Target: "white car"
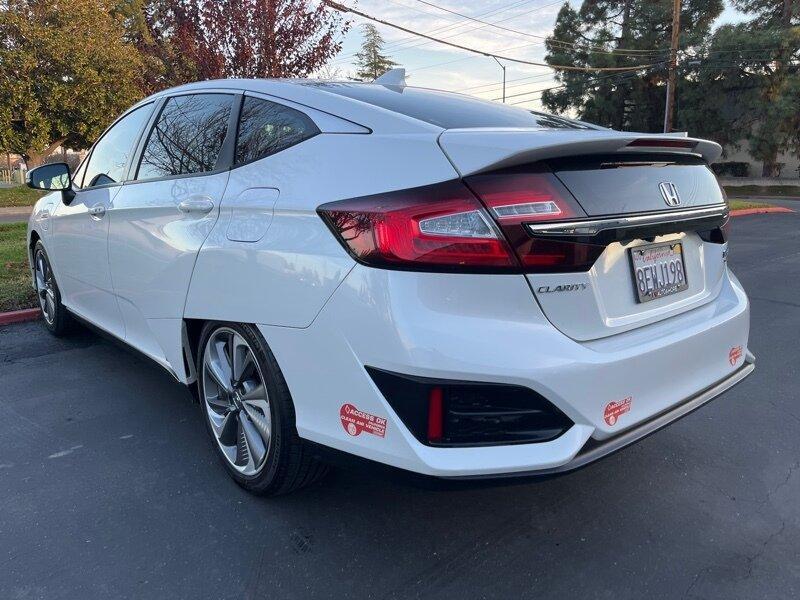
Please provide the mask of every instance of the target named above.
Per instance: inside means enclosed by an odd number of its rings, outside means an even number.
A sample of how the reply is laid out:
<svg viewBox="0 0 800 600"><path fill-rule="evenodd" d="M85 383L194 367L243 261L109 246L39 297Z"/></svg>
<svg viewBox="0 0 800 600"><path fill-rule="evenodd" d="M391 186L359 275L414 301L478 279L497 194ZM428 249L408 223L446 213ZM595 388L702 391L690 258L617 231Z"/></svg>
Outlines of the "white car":
<svg viewBox="0 0 800 600"><path fill-rule="evenodd" d="M369 84L290 80L230 80L196 83L157 93L128 110L100 138L74 174L62 163L31 170L29 185L54 191L35 204L28 231L33 277L48 330L62 335L73 316L113 335L157 362L180 382L196 389L213 445L233 479L254 493L286 493L318 478L325 470L321 449L333 449L424 475L453 478L563 473L611 453L685 415L745 378L755 366L748 349L749 305L743 289L726 265L728 210L726 200L708 164L721 154L717 143L682 136L623 133L460 95L411 87L392 77Z"/></svg>

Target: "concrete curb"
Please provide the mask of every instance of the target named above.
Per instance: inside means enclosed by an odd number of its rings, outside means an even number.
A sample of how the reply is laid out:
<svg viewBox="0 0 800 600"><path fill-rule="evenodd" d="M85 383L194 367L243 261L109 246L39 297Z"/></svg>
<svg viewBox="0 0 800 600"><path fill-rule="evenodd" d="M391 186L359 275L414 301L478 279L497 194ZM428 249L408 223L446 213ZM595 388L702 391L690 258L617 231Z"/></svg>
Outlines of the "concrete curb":
<svg viewBox="0 0 800 600"><path fill-rule="evenodd" d="M765 207L759 208L738 209L730 211L730 216L735 217L755 214L770 213L790 213L794 212L793 210L785 207Z"/></svg>
<svg viewBox="0 0 800 600"><path fill-rule="evenodd" d="M33 309L27 309L2 313L0 313L0 326L16 323L35 320L41 317L41 311L38 307Z"/></svg>

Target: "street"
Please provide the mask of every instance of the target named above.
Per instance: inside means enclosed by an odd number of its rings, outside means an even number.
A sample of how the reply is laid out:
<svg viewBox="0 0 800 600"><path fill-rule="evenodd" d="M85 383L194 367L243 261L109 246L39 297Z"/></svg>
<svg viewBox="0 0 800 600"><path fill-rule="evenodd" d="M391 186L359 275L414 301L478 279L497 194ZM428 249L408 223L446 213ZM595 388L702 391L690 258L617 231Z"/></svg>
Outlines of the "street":
<svg viewBox="0 0 800 600"><path fill-rule="evenodd" d="M69 339L52 339L38 322L0 328L0 598L330 598L335 597L406 598L793 598L800 596L800 425L798 346L800 325L800 213L745 216L734 219L729 263L751 296L752 310L750 349L757 359L755 373L745 382L691 415L636 445L571 475L542 481L441 490L366 471L339 468L320 484L290 496L267 500L248 495L229 478L215 456L199 412L188 391L147 360L82 328Z"/></svg>

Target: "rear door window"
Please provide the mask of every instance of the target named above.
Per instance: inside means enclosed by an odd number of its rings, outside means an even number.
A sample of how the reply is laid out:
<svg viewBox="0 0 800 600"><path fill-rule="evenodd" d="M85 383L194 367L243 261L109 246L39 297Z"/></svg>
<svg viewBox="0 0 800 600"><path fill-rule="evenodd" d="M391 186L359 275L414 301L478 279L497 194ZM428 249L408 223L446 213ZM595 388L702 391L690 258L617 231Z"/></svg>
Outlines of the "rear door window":
<svg viewBox="0 0 800 600"><path fill-rule="evenodd" d="M229 94L195 94L168 98L150 134L141 159L136 179L141 180L215 171L228 130L234 96Z"/></svg>
<svg viewBox="0 0 800 600"><path fill-rule="evenodd" d="M319 133L319 129L307 115L295 109L262 99L246 96L241 109L235 155L235 165L241 165L274 154L302 142Z"/></svg>

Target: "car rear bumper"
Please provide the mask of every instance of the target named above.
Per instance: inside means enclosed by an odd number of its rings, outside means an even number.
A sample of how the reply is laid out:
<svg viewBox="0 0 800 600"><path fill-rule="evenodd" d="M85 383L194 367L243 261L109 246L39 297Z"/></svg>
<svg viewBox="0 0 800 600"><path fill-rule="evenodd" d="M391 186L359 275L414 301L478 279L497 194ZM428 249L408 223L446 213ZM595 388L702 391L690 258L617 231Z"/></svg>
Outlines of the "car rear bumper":
<svg viewBox="0 0 800 600"><path fill-rule="evenodd" d="M524 277L393 272L356 266L309 328L259 326L282 369L295 404L297 431L302 438L341 451L409 471L444 478L473 478L528 474L556 474L573 470L626 446L696 409L747 376L753 369L752 356L748 353L749 303L738 281L728 273L718 297L706 305L636 330L590 342L577 342L560 332L543 316ZM475 447L431 447L416 439L380 392L366 370L365 366L421 377L527 386L554 404L575 423L559 437L547 442ZM344 416L347 406L376 419L379 426L348 431ZM611 424L604 410L612 403L631 398L630 408Z"/></svg>
<svg viewBox="0 0 800 600"><path fill-rule="evenodd" d="M619 435L602 441L589 440L572 460L560 466L547 469L533 470L529 472L475 476L459 476L451 479L475 479L509 477L542 476L553 476L572 472L608 456L647 437L700 408L747 378L755 370L755 357L748 351L744 363L739 369L722 380L655 417L634 427Z"/></svg>

